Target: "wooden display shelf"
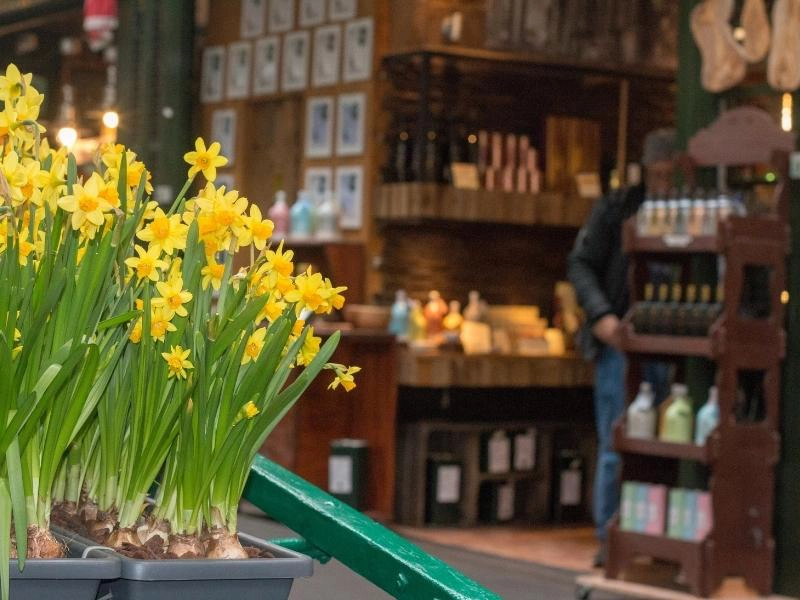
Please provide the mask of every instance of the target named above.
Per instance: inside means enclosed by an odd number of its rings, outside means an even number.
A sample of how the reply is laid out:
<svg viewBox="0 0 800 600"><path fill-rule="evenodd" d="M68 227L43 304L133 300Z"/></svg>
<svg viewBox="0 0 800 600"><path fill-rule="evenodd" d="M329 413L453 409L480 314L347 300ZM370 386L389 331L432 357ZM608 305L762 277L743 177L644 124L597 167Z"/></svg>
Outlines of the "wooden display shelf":
<svg viewBox="0 0 800 600"><path fill-rule="evenodd" d="M584 223L590 212L594 201L553 192L544 192L536 194L484 190L464 190L441 184L412 182L383 184L376 189L374 212L376 218L388 222L440 221L449 222L470 222L578 228Z"/></svg>
<svg viewBox="0 0 800 600"><path fill-rule="evenodd" d="M710 337L682 336L643 334L634 333L632 326L628 325L622 329L622 347L625 352L639 354L682 356L693 356L713 358L713 345Z"/></svg>
<svg viewBox="0 0 800 600"><path fill-rule="evenodd" d="M399 353L398 382L402 386L435 388L464 387L489 388L494 387L527 387L560 388L591 387L593 383L593 366L575 354L560 356L531 356L491 354L469 355L453 351L418 351L402 346Z"/></svg>
<svg viewBox="0 0 800 600"><path fill-rule="evenodd" d="M700 446L695 444L688 444L667 442L656 439L644 439L628 437L625 433L624 423L620 423L614 430L614 449L621 453L635 454L639 455L695 461L707 465L710 461L710 451L707 445Z"/></svg>
<svg viewBox="0 0 800 600"><path fill-rule="evenodd" d="M636 221L634 217L624 222L623 237L623 249L627 253L699 254L717 254L723 251L722 240L720 236L705 235L701 236L679 235L649 236L639 236L636 231Z"/></svg>
<svg viewBox="0 0 800 600"><path fill-rule="evenodd" d="M529 480L536 479L538 476L536 470L532 470L528 471L511 471L504 473L495 473L481 472L478 476L479 481L490 481L501 482L505 481L514 482L521 480Z"/></svg>

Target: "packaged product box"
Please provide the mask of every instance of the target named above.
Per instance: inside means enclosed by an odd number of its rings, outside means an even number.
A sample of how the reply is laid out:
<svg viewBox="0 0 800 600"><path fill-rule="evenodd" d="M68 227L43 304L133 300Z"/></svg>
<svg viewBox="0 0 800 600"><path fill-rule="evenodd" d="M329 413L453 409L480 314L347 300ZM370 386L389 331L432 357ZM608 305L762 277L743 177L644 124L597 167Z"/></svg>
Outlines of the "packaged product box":
<svg viewBox="0 0 800 600"><path fill-rule="evenodd" d="M667 487L664 485L650 485L648 488L648 503L647 507L648 513L647 523L645 529L645 533L652 535L660 536L664 534L665 530L666 505L667 501Z"/></svg>
<svg viewBox="0 0 800 600"><path fill-rule="evenodd" d="M678 488L669 489L668 501L668 519L667 536L673 538L680 539L682 535L683 506L685 490Z"/></svg>
<svg viewBox="0 0 800 600"><path fill-rule="evenodd" d="M621 529L627 531L633 531L633 507L636 483L628 481L623 483L622 489L620 524Z"/></svg>
<svg viewBox="0 0 800 600"><path fill-rule="evenodd" d="M646 527L647 522L648 510L647 506L648 500L648 488L650 487L648 484L638 483L635 489L634 514L634 530L638 532L644 532Z"/></svg>
<svg viewBox="0 0 800 600"><path fill-rule="evenodd" d="M697 514L696 525L694 535L694 539L698 541L702 540L707 536L711 529L713 524L711 497L708 492L699 492L697 498Z"/></svg>
<svg viewBox="0 0 800 600"><path fill-rule="evenodd" d="M697 519L697 511L698 491L694 490L686 490L684 498L683 507L682 538L687 540L691 540L695 539Z"/></svg>

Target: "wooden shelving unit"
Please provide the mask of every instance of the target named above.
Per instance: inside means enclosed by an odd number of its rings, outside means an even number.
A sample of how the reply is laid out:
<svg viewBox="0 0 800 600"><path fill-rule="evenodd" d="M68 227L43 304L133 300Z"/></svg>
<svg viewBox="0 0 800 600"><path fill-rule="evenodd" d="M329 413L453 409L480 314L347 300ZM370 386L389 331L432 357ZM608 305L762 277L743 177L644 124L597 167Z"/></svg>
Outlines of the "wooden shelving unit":
<svg viewBox="0 0 800 600"><path fill-rule="evenodd" d="M568 197L556 192L535 194L482 190L465 190L434 183L394 183L381 185L376 189L374 211L377 219L390 222L437 221L470 222L522 225L540 225L558 227L578 228L584 223L593 205L593 200L576 197Z"/></svg>
<svg viewBox="0 0 800 600"><path fill-rule="evenodd" d="M641 267L648 260L684 263L699 253L717 254L725 258L724 287L726 304L707 337L698 338L635 334L628 318L624 326L623 347L630 357L627 379L628 397L632 399L640 382L641 361L654 357L701 356L715 361L721 420L704 447L626 438L622 421L615 431L615 446L623 455L622 480L675 483L678 461L689 460L708 465L713 524L704 541L687 541L620 530L617 522L610 527L606 577L619 579L641 555L680 564L690 591L699 596L710 596L727 576L743 577L747 585L764 595L771 593L774 563L773 516L774 509L775 467L779 458L780 390L781 363L784 353L784 307L780 299L786 283L786 257L790 249L787 220L774 215L760 217L730 217L720 223L718 236L692 239L680 244L636 236L634 217L625 224L624 246L629 255L629 282L634 294L643 287L646 270ZM722 164L745 165L729 136L742 134L741 116L736 109L725 114L700 135L708 148L724 148L728 154ZM760 156L773 162L783 181L787 180L787 156L764 150ZM776 186L777 213L784 215L788 207L788 186ZM783 134L777 131L754 131L752 139L772 143ZM747 157L753 156L752 144L742 148ZM677 461L670 473L665 459ZM694 158L698 164L710 164L700 156Z"/></svg>

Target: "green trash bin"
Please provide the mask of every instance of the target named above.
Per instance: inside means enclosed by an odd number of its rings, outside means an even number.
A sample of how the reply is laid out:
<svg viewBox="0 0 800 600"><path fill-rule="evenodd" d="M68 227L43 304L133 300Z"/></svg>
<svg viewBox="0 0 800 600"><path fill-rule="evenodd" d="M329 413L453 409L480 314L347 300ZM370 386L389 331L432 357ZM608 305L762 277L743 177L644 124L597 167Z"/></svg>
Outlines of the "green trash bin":
<svg viewBox="0 0 800 600"><path fill-rule="evenodd" d="M345 438L332 440L329 459L328 480L328 490L330 494L358 510L362 510L364 506L367 471L368 447L366 440Z"/></svg>

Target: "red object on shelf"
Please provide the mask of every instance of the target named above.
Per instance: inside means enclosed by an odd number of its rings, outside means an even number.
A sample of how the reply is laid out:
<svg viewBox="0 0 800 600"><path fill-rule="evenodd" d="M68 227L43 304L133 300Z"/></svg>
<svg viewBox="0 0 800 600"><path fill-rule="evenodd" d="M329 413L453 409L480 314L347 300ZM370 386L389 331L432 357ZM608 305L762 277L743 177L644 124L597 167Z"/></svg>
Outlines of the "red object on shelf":
<svg viewBox="0 0 800 600"><path fill-rule="evenodd" d="M84 20L83 25L87 35L87 40L90 48L94 51L101 50L110 44L113 40L113 34L118 26L118 11L117 0L84 0Z"/></svg>

